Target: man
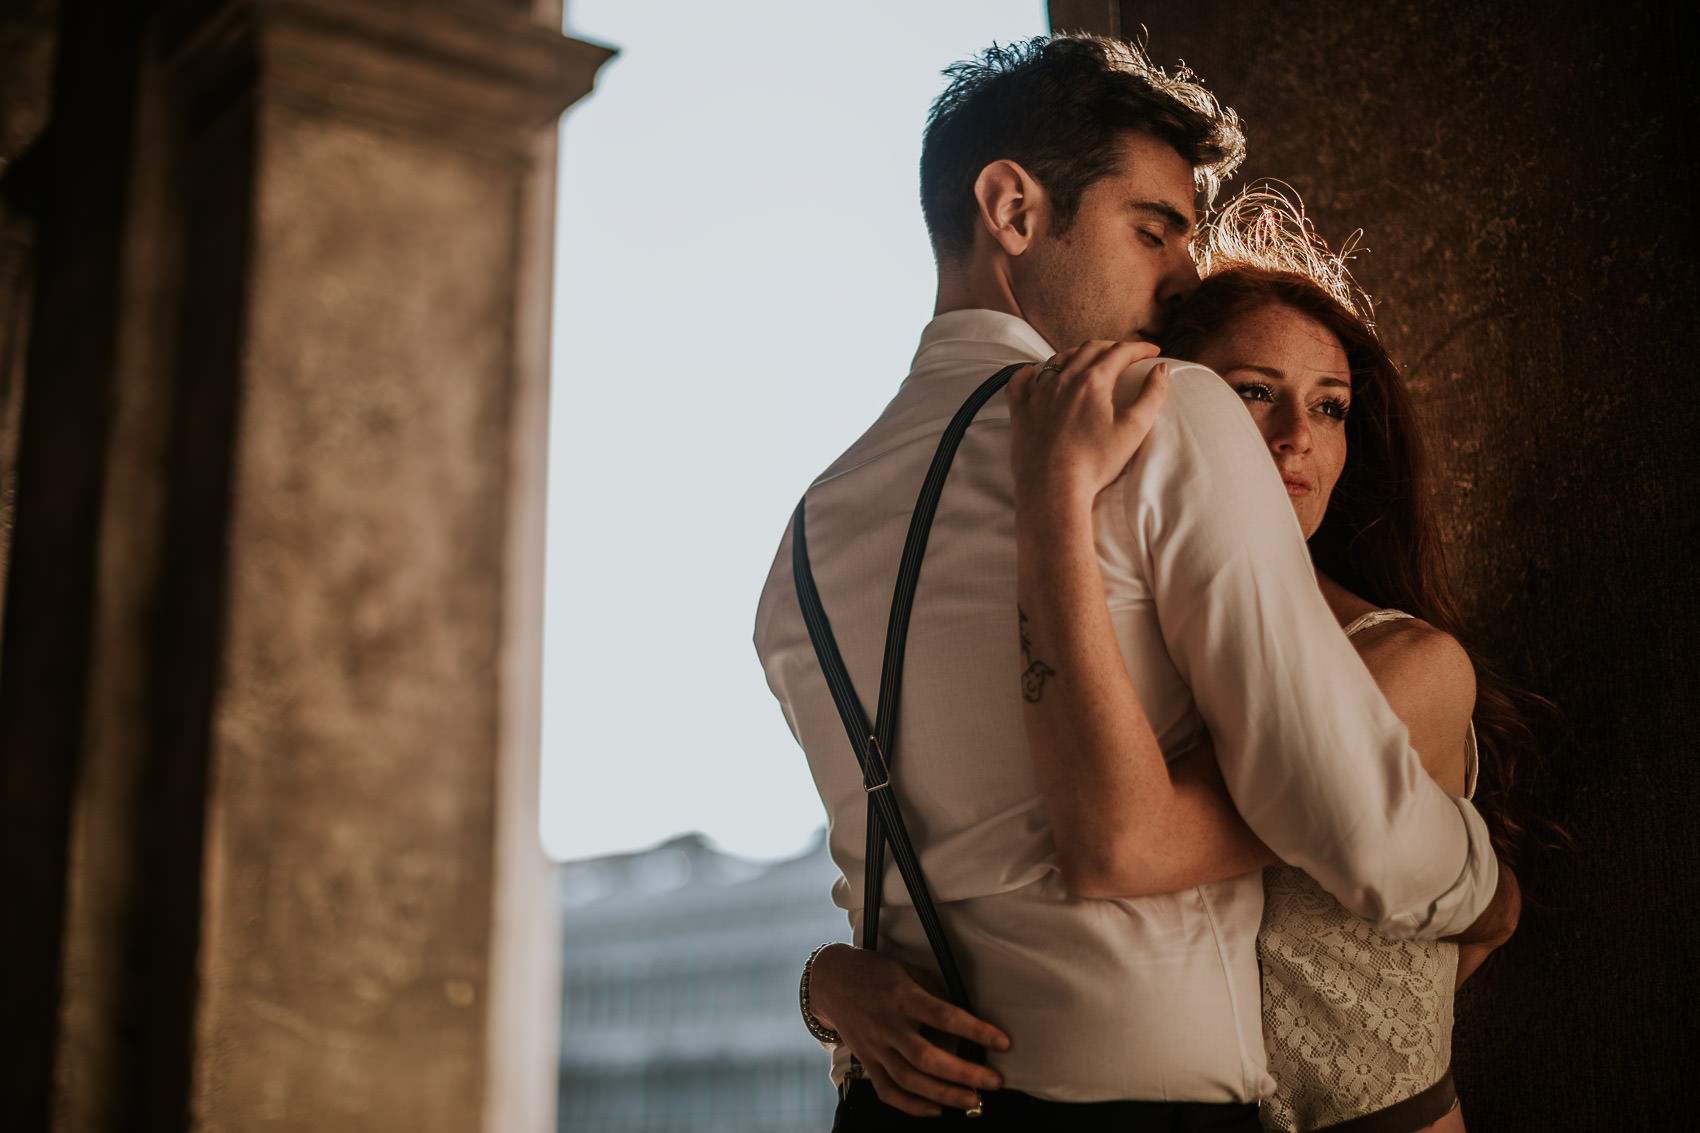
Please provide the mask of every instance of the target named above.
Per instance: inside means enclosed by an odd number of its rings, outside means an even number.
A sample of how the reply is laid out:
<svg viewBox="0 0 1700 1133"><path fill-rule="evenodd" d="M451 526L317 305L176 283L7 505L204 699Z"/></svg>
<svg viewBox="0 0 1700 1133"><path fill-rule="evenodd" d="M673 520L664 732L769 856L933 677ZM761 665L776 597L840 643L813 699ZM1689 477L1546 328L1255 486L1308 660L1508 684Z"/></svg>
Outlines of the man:
<svg viewBox="0 0 1700 1133"><path fill-rule="evenodd" d="M1257 875L1138 900L1081 901L1066 891L1022 727L1008 408L994 397L963 440L933 527L912 621L892 782L977 1010L1016 1039L982 1082L1008 1087L988 1100L982 1129L1044 1122L1070 1128L1257 1128L1254 1101L1272 1088L1263 1059L1255 946L1263 892ZM1189 251L1196 204L1236 167L1243 145L1236 120L1195 83L1166 76L1126 45L1089 37L1061 37L1001 50L952 69L952 84L932 110L922 152L922 200L939 267L938 302L908 378L874 426L808 489L809 551L819 592L860 697L872 707L894 577L913 502L943 427L974 388L1004 364L1041 361L1082 341L1150 338L1198 282ZM1209 727L1233 799L1262 840L1388 934L1438 936L1470 926L1496 892L1496 865L1479 816L1435 788L1317 594L1303 545L1290 521L1242 530L1216 487L1270 479L1270 462L1235 395L1216 380L1177 384L1146 448L1182 456L1135 463L1126 495L1145 501L1158 544L1113 521L1099 527L1108 584L1135 682L1171 758ZM834 893L860 934L866 800L861 774L811 647L796 600L788 533L765 585L755 644L831 816L831 851L845 874ZM927 969L932 956L901 884L887 877L880 948ZM892 1080L849 1082L841 1127L894 1127L902 1116L871 1096L915 1101ZM1275 678L1259 668L1273 634L1294 664L1262 719L1220 692ZM1209 467L1197 487L1161 470ZM843 1084L851 1059L840 1044L833 1074ZM1220 673L1214 693L1183 682Z"/></svg>

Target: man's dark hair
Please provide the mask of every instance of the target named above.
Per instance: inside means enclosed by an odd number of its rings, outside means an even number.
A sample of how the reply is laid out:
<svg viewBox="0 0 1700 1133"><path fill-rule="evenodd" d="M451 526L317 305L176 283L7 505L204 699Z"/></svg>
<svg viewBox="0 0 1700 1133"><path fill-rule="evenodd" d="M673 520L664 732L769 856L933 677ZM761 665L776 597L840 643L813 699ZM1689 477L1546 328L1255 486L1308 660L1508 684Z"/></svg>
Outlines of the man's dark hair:
<svg viewBox="0 0 1700 1133"><path fill-rule="evenodd" d="M1007 46L994 45L975 59L946 68L949 84L930 109L920 162L922 210L939 261L962 259L972 248L976 209L974 185L982 168L1004 158L1018 163L1049 192L1061 231L1071 225L1087 187L1118 170L1128 132L1143 134L1170 145L1195 168L1195 183L1207 203L1243 158L1244 139L1236 114L1218 103L1183 65L1172 77L1151 63L1140 46L1081 33L1037 38Z"/></svg>

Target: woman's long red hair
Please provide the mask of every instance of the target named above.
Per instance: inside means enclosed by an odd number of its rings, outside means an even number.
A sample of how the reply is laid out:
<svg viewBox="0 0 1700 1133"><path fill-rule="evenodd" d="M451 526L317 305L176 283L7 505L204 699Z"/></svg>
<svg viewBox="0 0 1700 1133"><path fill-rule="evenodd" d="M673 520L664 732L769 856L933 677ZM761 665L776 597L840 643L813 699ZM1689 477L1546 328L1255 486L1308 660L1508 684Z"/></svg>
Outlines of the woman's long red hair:
<svg viewBox="0 0 1700 1133"><path fill-rule="evenodd" d="M1513 793L1519 760L1533 752L1535 741L1520 705L1545 702L1514 687L1485 664L1461 623L1433 505L1429 467L1413 404L1396 367L1373 330L1367 298L1353 286L1341 258L1327 253L1296 208L1272 220L1268 195L1261 190L1249 206L1244 197L1226 207L1214 226L1236 226L1226 252L1207 234L1206 277L1174 319L1163 340L1165 354L1185 359L1238 318L1267 305L1287 306L1331 330L1344 348L1352 376L1352 403L1346 420L1347 458L1322 523L1309 542L1317 570L1376 606L1400 609L1455 637L1468 652L1477 674L1475 718L1480 764L1477 802L1502 857L1514 866L1529 838ZM1276 252L1258 255L1258 246L1279 245Z"/></svg>

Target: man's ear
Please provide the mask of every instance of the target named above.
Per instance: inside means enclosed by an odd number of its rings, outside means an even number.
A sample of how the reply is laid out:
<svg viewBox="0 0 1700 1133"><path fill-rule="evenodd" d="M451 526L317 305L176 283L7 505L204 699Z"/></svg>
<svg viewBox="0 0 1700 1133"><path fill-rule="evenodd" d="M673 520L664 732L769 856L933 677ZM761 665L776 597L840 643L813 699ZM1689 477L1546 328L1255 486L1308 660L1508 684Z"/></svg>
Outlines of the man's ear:
<svg viewBox="0 0 1700 1133"><path fill-rule="evenodd" d="M1042 222L1048 217L1050 202L1043 188L1016 162L1005 159L986 165L977 177L974 188L980 224L1009 256L1019 256L1030 246Z"/></svg>

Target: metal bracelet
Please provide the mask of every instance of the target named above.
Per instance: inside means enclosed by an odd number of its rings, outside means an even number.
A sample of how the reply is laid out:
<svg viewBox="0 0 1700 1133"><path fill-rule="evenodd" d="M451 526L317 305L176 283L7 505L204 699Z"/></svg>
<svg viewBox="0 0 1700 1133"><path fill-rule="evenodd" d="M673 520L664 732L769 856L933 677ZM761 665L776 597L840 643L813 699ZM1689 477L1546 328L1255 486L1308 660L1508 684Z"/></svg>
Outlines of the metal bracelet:
<svg viewBox="0 0 1700 1133"><path fill-rule="evenodd" d="M819 946L810 954L802 970L799 988L799 1000L802 1017L810 1033L820 1042L831 1045L842 1044L843 1039L840 1033L828 1027L817 1018L811 1009L810 992L810 984L813 966L821 951L830 946L831 942Z"/></svg>

